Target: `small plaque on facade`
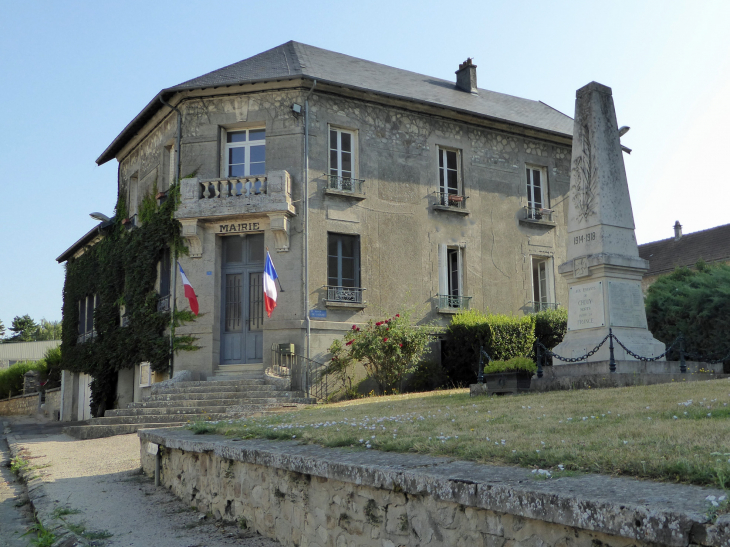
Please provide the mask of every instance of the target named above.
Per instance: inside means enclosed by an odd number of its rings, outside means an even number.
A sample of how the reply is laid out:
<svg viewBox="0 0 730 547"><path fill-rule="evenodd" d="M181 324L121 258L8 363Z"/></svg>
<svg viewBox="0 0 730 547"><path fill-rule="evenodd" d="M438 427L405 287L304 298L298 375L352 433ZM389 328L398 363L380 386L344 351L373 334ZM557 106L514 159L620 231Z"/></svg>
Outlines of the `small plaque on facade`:
<svg viewBox="0 0 730 547"><path fill-rule="evenodd" d="M587 257L580 257L574 259L574 277L576 278L585 277L590 275Z"/></svg>
<svg viewBox="0 0 730 547"><path fill-rule="evenodd" d="M158 453L158 448L159 448L158 444L152 443L148 443L147 448L147 452L152 455L157 455Z"/></svg>
<svg viewBox="0 0 730 547"><path fill-rule="evenodd" d="M647 328L647 322L645 313L643 296L639 282L629 282L609 281L609 309L610 325L624 327Z"/></svg>
<svg viewBox="0 0 730 547"><path fill-rule="evenodd" d="M327 316L327 310L311 309L309 313L310 313L310 318L314 318L325 319Z"/></svg>
<svg viewBox="0 0 730 547"><path fill-rule="evenodd" d="M241 233L253 231L259 231L262 229L259 222L246 222L244 223L232 223L218 224L218 233Z"/></svg>
<svg viewBox="0 0 730 547"><path fill-rule="evenodd" d="M604 326L604 303L602 281L570 287L569 302L569 307L568 330L577 330L591 328L596 328Z"/></svg>

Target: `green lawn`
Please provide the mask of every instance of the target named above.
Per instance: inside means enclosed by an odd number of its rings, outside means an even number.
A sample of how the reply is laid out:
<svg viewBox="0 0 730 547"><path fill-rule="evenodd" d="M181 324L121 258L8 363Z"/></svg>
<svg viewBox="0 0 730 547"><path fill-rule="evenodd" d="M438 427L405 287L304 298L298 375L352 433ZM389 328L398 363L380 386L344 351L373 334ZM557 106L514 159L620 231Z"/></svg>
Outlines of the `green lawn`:
<svg viewBox="0 0 730 547"><path fill-rule="evenodd" d="M349 447L356 450L376 450L427 454L488 463L509 464L550 470L555 477L565 473L590 472L730 487L730 379L636 387L527 394L516 396L470 398L468 391L463 389L362 399L308 408L298 412L233 421L190 424L192 429L199 433L216 432L239 438L291 439L331 447Z"/></svg>

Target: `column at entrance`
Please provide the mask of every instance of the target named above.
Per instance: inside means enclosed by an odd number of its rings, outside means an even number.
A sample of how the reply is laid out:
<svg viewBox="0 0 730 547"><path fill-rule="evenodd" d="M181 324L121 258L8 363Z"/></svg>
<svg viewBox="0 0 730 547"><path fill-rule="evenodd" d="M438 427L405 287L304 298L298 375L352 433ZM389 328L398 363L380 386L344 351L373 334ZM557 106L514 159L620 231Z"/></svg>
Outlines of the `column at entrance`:
<svg viewBox="0 0 730 547"><path fill-rule="evenodd" d="M221 308L222 312L221 324L222 328L221 339L221 364L263 363L263 326L264 310L263 287L263 272L265 257L264 236L261 232L252 234L224 236L223 240Z"/></svg>

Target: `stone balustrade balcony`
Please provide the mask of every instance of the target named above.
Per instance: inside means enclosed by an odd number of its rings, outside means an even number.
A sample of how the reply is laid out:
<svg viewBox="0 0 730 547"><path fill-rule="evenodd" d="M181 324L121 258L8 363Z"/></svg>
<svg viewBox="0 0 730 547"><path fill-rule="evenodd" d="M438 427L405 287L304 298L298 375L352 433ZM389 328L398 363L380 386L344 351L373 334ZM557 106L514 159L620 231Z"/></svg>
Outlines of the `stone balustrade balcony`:
<svg viewBox="0 0 730 547"><path fill-rule="evenodd" d="M214 179L187 178L181 181L181 202L175 215L179 219L193 218L200 219L213 219L218 217L235 216L243 214L281 212L295 214L295 208L292 202L292 178L286 170L270 171L266 176L237 177Z"/></svg>
<svg viewBox="0 0 730 547"><path fill-rule="evenodd" d="M189 249L189 256L193 258L201 257L203 253L201 224L207 221L217 222L225 219L246 218L259 219L262 215L269 216L269 227L274 234L276 250L286 252L289 248L289 219L297 213L292 200L292 178L286 170L269 171L266 176L236 177L213 179L186 178L181 181L181 201L175 215L182 225L182 235L186 238Z"/></svg>

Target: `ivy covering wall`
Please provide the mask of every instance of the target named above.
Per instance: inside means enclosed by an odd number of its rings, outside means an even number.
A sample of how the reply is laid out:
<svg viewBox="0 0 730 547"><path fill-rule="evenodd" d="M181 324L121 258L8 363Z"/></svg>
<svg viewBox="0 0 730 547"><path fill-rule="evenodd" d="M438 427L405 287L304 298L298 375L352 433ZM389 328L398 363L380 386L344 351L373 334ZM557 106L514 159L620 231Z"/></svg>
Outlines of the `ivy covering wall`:
<svg viewBox="0 0 730 547"><path fill-rule="evenodd" d="M114 405L118 372L145 361L150 362L153 370L164 371L168 369L170 356L170 339L164 330L170 325L170 311L157 312L158 296L156 289L159 262L167 248L186 253L180 233L180 224L172 217L179 197L179 185L172 185L167 198L160 206L152 195L143 199L138 215L137 227L130 228L122 223L127 215L123 199L119 199L113 224L105 229L102 239L77 258L67 260L63 300L62 368L73 372L90 374L93 378L91 386L91 408L93 416L103 416L105 411ZM95 294L99 300L94 315L95 337L78 344L79 300ZM121 326L120 309L123 305L130 322L126 327ZM190 347L192 341L186 339L179 342Z"/></svg>

